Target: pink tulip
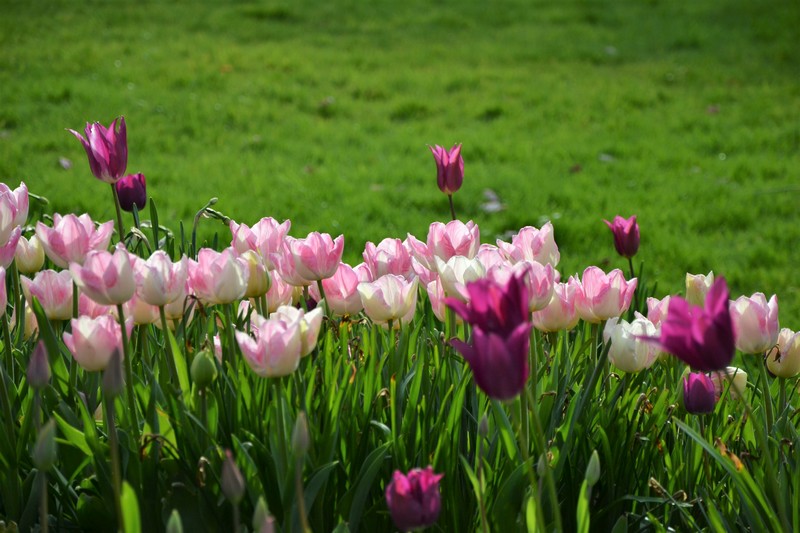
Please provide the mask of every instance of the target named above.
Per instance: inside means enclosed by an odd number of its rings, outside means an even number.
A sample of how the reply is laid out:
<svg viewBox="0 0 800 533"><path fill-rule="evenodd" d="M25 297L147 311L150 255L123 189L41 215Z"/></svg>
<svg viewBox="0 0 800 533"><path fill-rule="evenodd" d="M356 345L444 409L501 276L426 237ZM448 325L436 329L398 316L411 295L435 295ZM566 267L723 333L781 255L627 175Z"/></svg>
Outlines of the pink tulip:
<svg viewBox="0 0 800 533"><path fill-rule="evenodd" d="M235 335L244 357L253 372L262 377L278 377L288 375L297 369L301 357L302 343L302 337L299 322L290 322L278 319L262 319L257 325L251 326L252 336L244 332L236 331Z"/></svg>
<svg viewBox="0 0 800 533"><path fill-rule="evenodd" d="M282 321L288 324L297 324L300 330L301 340L301 358L311 353L316 345L319 332L321 327L323 315L323 309L318 307L307 312L292 306L281 306L275 312L270 315L269 320L277 320Z"/></svg>
<svg viewBox="0 0 800 533"><path fill-rule="evenodd" d="M429 147L435 159L437 167L437 184L441 191L446 194L451 195L460 189L463 183L464 171L464 162L461 153L462 144L455 144L449 151L442 146L436 145L433 147Z"/></svg>
<svg viewBox="0 0 800 533"><path fill-rule="evenodd" d="M497 246L489 244L481 244L476 257L484 267L487 272L497 265L501 265L509 267L513 266L506 258L502 251Z"/></svg>
<svg viewBox="0 0 800 533"><path fill-rule="evenodd" d="M265 217L251 227L231 221L229 226L232 234L231 246L240 254L248 250L256 251L262 258L268 270L274 270L276 267L272 261L271 254L282 253L282 244L291 226L291 222L287 220L280 224L274 219L270 217Z"/></svg>
<svg viewBox="0 0 800 533"><path fill-rule="evenodd" d="M713 271L711 271L706 275L701 274L695 275L687 273L685 281L686 287L686 299L691 305L702 306L711 286L713 285L715 279Z"/></svg>
<svg viewBox="0 0 800 533"><path fill-rule="evenodd" d="M598 323L613 317L619 317L629 309L638 280L635 278L627 282L621 270L616 269L606 275L599 267L591 266L585 269L581 281L577 287L575 303L577 314L585 321L591 323Z"/></svg>
<svg viewBox="0 0 800 533"><path fill-rule="evenodd" d="M188 259L184 256L177 262L173 263L168 254L161 250L157 250L145 261L138 262L134 265L137 276L137 283L141 299L154 306L163 306L175 301L185 294L185 287L188 276Z"/></svg>
<svg viewBox="0 0 800 533"><path fill-rule="evenodd" d="M85 138L74 130L67 130L80 140L87 154L92 173L98 179L107 183L114 184L124 176L127 165L127 137L125 121L122 116L112 122L107 129L97 122L91 124L87 123L85 129ZM117 121L119 121L119 129L117 130Z"/></svg>
<svg viewBox="0 0 800 533"><path fill-rule="evenodd" d="M668 313L669 303L672 297L669 295L660 300L649 296L646 301L648 311L647 318L655 325L657 326L666 318Z"/></svg>
<svg viewBox="0 0 800 533"><path fill-rule="evenodd" d="M753 354L763 354L777 343L779 331L778 314L778 305L777 296L773 294L768 303L765 295L759 292L750 297L742 296L731 303L730 312L736 339L736 348L744 353Z"/></svg>
<svg viewBox="0 0 800 533"><path fill-rule="evenodd" d="M528 289L530 312L543 310L550 302L553 296L555 272L551 264L543 265L537 262L521 261L511 266L504 264L496 265L487 272L487 277L502 285L508 282L509 277L520 274Z"/></svg>
<svg viewBox="0 0 800 533"><path fill-rule="evenodd" d="M462 256L472 259L477 255L480 245L480 234L479 227L472 221L468 221L466 224L458 220L454 220L444 224L436 221L430 225L426 243L422 243L412 236L408 235L407 242L417 260L430 270L436 270L434 256L445 262L455 256Z"/></svg>
<svg viewBox="0 0 800 533"><path fill-rule="evenodd" d="M271 285L265 296L267 303L267 308L264 312L275 312L279 306L292 304L293 299L294 287L286 282L279 276L274 276L271 281Z"/></svg>
<svg viewBox="0 0 800 533"><path fill-rule="evenodd" d="M327 304L331 312L337 316L354 315L361 311L363 307L360 296L357 289L360 282L370 281L370 271L364 264L357 270L341 262L336 272L332 277L322 280L322 284ZM318 288L314 284L308 290L315 301L319 302L321 298Z"/></svg>
<svg viewBox="0 0 800 533"><path fill-rule="evenodd" d="M529 226L520 229L518 233L512 237L511 244L498 239L497 245L510 261L515 262L524 260L538 262L542 264L551 264L554 268L560 260L560 254L554 239L554 230L551 222L547 222L541 229Z"/></svg>
<svg viewBox="0 0 800 533"><path fill-rule="evenodd" d="M0 267L0 317L4 316L6 312L7 308L8 301L7 290L5 282L6 275L6 271L4 267Z"/></svg>
<svg viewBox="0 0 800 533"><path fill-rule="evenodd" d="M262 296L266 294L270 287L271 279L267 268L261 256L256 252L252 250L247 250L238 256L243 259L248 271L248 281L244 296L246 298L254 298Z"/></svg>
<svg viewBox="0 0 800 533"><path fill-rule="evenodd" d="M87 371L99 371L105 368L115 350L119 351L121 358L123 354L120 325L115 318L109 315L93 318L83 316L71 320L71 333L63 333L63 341L79 365ZM126 324L127 333L130 335L133 323L131 319Z"/></svg>
<svg viewBox="0 0 800 533"><path fill-rule="evenodd" d="M412 256L408 248L404 245L400 239L386 238L381 241L377 246L371 242L367 242L362 256L371 274L371 279L376 279L386 274L393 274L402 276L408 279L413 276L412 263Z"/></svg>
<svg viewBox="0 0 800 533"><path fill-rule="evenodd" d="M112 306L99 304L91 299L83 293L80 293L78 303L78 316L85 316L95 318L102 316L110 315L118 319L115 306Z"/></svg>
<svg viewBox="0 0 800 533"><path fill-rule="evenodd" d="M83 264L74 263L69 266L74 281L80 290L97 303L105 305L117 305L127 302L133 295L136 287L129 253L121 242L119 243L113 254L106 251L93 251L88 253Z"/></svg>
<svg viewBox="0 0 800 533"><path fill-rule="evenodd" d="M398 470L393 473L392 481L386 487L385 496L390 513L395 524L400 531L413 531L431 526L437 521L441 508L441 495L439 489L439 483L444 474L435 474L431 466L424 469L415 468L405 474Z"/></svg>
<svg viewBox="0 0 800 533"><path fill-rule="evenodd" d="M743 397L747 387L747 373L743 370L736 367L728 366L723 370L711 372L708 374L714 386L715 390L716 399L719 400L726 389L729 391L729 397L733 400L744 398Z"/></svg>
<svg viewBox="0 0 800 533"><path fill-rule="evenodd" d="M0 246L0 267L8 268L14 260L21 235L21 227L15 227L10 234L9 239L4 245Z"/></svg>
<svg viewBox="0 0 800 533"><path fill-rule="evenodd" d="M426 284L426 291L434 314L439 321L445 322L447 318L446 312L445 295L443 287L440 280L436 279ZM459 321L462 322L459 316Z"/></svg>
<svg viewBox="0 0 800 533"><path fill-rule="evenodd" d="M570 277L567 283L556 283L553 287L553 295L551 301L543 310L535 311L532 315L532 321L535 328L541 331L548 332L554 332L564 330L570 330L575 327L579 319L575 309L575 295L577 288L578 282L575 278Z"/></svg>
<svg viewBox="0 0 800 533"><path fill-rule="evenodd" d="M73 278L69 271L44 270L36 274L33 281L25 276L20 276L23 291L28 302L32 302L33 297L37 298L49 320L68 320L72 318L73 310Z"/></svg>
<svg viewBox="0 0 800 533"><path fill-rule="evenodd" d="M36 234L43 246L46 254L54 264L62 268L68 268L70 263L83 264L87 254L93 250L103 250L107 249L114 229L113 222L109 221L96 228L88 214L84 214L79 217L72 214L62 216L56 213L53 217L53 228L49 228L39 221L36 227Z"/></svg>
<svg viewBox="0 0 800 533"><path fill-rule="evenodd" d="M767 357L767 366L770 372L776 376L782 378L792 378L800 374L800 333L796 333L787 328L782 328L778 336L777 346L771 350Z"/></svg>
<svg viewBox="0 0 800 533"><path fill-rule="evenodd" d="M187 325L191 320L196 306L195 297L191 295L191 288L188 279L178 297L173 302L169 303L164 306L165 314L168 322L168 326L172 330L175 321L183 320L187 312L189 313L187 319ZM160 323L158 322L155 324L160 327ZM187 272L189 267L187 263Z"/></svg>
<svg viewBox="0 0 800 533"><path fill-rule="evenodd" d="M135 325L154 324L160 322L160 313L159 308L148 303L141 299L137 293L123 305L125 317L131 317Z"/></svg>
<svg viewBox="0 0 800 533"><path fill-rule="evenodd" d="M9 224L14 227L26 225L29 209L29 196L27 187L25 183L21 182L18 188L11 190L5 183L0 183L0 221L0 228L6 228ZM5 242L2 237L8 237L2 234L8 230L4 229L0 233L0 242ZM9 212L13 212L13 216L9 222L6 217Z"/></svg>
<svg viewBox="0 0 800 533"><path fill-rule="evenodd" d="M25 274L33 274L41 270L45 259L44 249L40 241L35 234L29 240L24 237L20 237L15 252L15 259L17 267L20 273Z"/></svg>
<svg viewBox="0 0 800 533"><path fill-rule="evenodd" d="M303 239L286 238L283 243L283 258L291 262L298 277L313 282L331 277L336 271L341 260L345 238L341 235L333 239L326 233L313 232Z"/></svg>
<svg viewBox="0 0 800 533"><path fill-rule="evenodd" d="M366 315L375 323L385 325L392 320L398 327L400 322L406 323L412 320L416 305L418 281L416 279L410 282L403 277L391 274L387 274L372 282L363 282L359 284L358 289Z"/></svg>
<svg viewBox="0 0 800 533"><path fill-rule="evenodd" d="M468 301L469 294L466 288L467 283L482 278L486 276L486 272L481 262L477 259L472 259L462 256L453 256L446 262L435 256L436 269L439 275L439 279L444 289L446 296L456 298L464 302Z"/></svg>
<svg viewBox="0 0 800 533"><path fill-rule="evenodd" d="M197 262L189 260L189 279L192 290L201 301L208 304L218 304L231 303L242 298L246 292L249 270L244 260L236 257L234 251L229 248L220 253L208 248L204 248L199 251Z"/></svg>

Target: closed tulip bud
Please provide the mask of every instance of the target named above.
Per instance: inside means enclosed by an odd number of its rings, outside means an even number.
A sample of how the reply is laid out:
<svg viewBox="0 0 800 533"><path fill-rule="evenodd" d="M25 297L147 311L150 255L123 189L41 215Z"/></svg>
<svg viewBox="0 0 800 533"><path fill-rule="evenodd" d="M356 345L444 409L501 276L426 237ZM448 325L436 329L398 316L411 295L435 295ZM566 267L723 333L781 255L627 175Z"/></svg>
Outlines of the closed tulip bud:
<svg viewBox="0 0 800 533"><path fill-rule="evenodd" d="M239 504L244 496L246 488L245 481L239 468L236 464L231 451L225 449L225 458L223 462L220 482L223 495L235 506Z"/></svg>
<svg viewBox="0 0 800 533"><path fill-rule="evenodd" d="M630 323L617 317L609 319L606 323L603 333L604 342L611 344L608 353L609 359L614 366L625 372L638 372L650 367L656 361L659 351L658 346L648 341L646 337L656 337L659 333L657 329L647 318L636 312L635 319Z"/></svg>
<svg viewBox="0 0 800 533"><path fill-rule="evenodd" d="M181 518L179 512L174 508L167 523L166 529L167 533L183 533L183 527Z"/></svg>
<svg viewBox="0 0 800 533"><path fill-rule="evenodd" d="M441 508L441 495L439 491L439 483L443 475L434 473L430 466L425 469L413 469L405 474L396 469L393 475L392 481L387 485L385 493L387 504L393 520L398 529L404 532L431 526L437 521Z"/></svg>
<svg viewBox="0 0 800 533"><path fill-rule="evenodd" d="M598 481L600 477L601 472L599 456L597 450L594 450L591 456L585 472L585 479L587 483L590 487L594 486Z"/></svg>
<svg viewBox="0 0 800 533"><path fill-rule="evenodd" d="M190 371L193 383L200 389L205 389L211 385L217 377L218 373L217 366L214 360L214 357L208 349L204 349L196 354L192 362Z"/></svg>
<svg viewBox="0 0 800 533"><path fill-rule="evenodd" d="M487 415L483 414L479 422L478 428L478 432L480 436L484 437L484 438L488 436L489 430L489 425Z"/></svg>
<svg viewBox="0 0 800 533"><path fill-rule="evenodd" d="M253 531L256 532L260 532L264 524L271 518L267 504L263 496L259 496L253 515L252 521Z"/></svg>
<svg viewBox="0 0 800 533"><path fill-rule="evenodd" d="M617 253L623 257L628 258L632 258L638 251L640 240L640 234L635 215L627 219L616 215L612 223L607 220L603 220L613 233L614 243Z"/></svg>
<svg viewBox="0 0 800 533"><path fill-rule="evenodd" d="M38 237L34 234L29 240L24 237L20 237L17 246L15 254L15 259L18 270L22 274L32 274L38 272L42 267L44 263L45 257L44 249Z"/></svg>
<svg viewBox="0 0 800 533"><path fill-rule="evenodd" d="M257 253L251 250L247 250L239 255L245 262L249 271L247 285L244 295L245 298L253 298L265 295L269 291L270 285L270 276L262 259Z"/></svg>
<svg viewBox="0 0 800 533"><path fill-rule="evenodd" d="M309 432L307 420L305 413L301 411L297 417L291 438L292 448L295 454L299 458L305 456L309 448Z"/></svg>
<svg viewBox="0 0 800 533"><path fill-rule="evenodd" d="M800 333L796 333L787 328L783 328L779 334L777 342L777 347L770 352L767 358L767 365L770 372L776 376L782 378L792 378L800 373Z"/></svg>
<svg viewBox="0 0 800 533"><path fill-rule="evenodd" d="M449 151L442 146L436 145L433 147L429 147L435 159L437 167L437 182L438 186L443 193L450 195L459 190L462 186L464 174L464 163L461 153L462 144L455 144Z"/></svg>
<svg viewBox="0 0 800 533"><path fill-rule="evenodd" d="M32 457L34 464L39 471L46 472L52 469L57 460L57 454L56 431L55 420L51 418L40 430L33 450Z"/></svg>
<svg viewBox="0 0 800 533"><path fill-rule="evenodd" d="M696 275L687 273L685 282L686 288L686 301L695 306L702 306L708 292L715 280L713 271L710 271L707 275L699 274Z"/></svg>
<svg viewBox="0 0 800 533"><path fill-rule="evenodd" d="M51 375L51 371L46 348L43 341L39 341L33 351L27 367L27 375L28 383L35 389L42 389L48 385Z"/></svg>
<svg viewBox="0 0 800 533"><path fill-rule="evenodd" d="M146 183L145 176L141 173L126 176L118 181L115 185L120 205L120 208L128 212L133 212L134 204L140 212L145 206L147 197L146 194Z"/></svg>
<svg viewBox="0 0 800 533"><path fill-rule="evenodd" d="M684 406L687 412L693 414L704 414L713 412L716 401L716 395L714 382L705 374L698 372L693 373L688 373L683 379L683 398Z"/></svg>

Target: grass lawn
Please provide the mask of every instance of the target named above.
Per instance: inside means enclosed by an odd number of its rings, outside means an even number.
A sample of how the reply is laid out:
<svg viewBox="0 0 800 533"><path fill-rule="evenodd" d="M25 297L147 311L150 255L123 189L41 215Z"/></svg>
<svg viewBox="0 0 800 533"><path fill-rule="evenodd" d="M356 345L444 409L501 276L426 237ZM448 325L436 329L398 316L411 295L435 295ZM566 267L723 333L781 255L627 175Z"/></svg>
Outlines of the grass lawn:
<svg viewBox="0 0 800 533"><path fill-rule="evenodd" d="M411 233L423 239L430 221L448 219L447 199L435 186L435 165L426 145L464 143L465 184L455 197L458 217L477 221L485 242L552 219L562 254L561 272L568 275L594 263L606 268L625 266L615 255L610 233L600 219L638 214L642 233L640 256L661 294L682 290L685 271L725 274L734 294L779 293L783 326L799 329L800 287L794 268L799 259L797 212L800 200L800 6L795 0L670 2L666 1L324 2L294 2L177 3L3 2L0 32L0 180L14 186L20 180L51 201L48 212L89 212L96 220L114 217L108 187L92 179L81 145L63 130L124 115L129 126L129 172L144 172L163 223L190 225L193 215L210 197L219 197L218 209L238 221L252 223L264 216L291 220L295 237L314 230L346 235L345 259L357 263L365 241ZM485 189L494 191L506 209L493 213L482 211ZM203 236L227 232L217 221L203 222Z"/></svg>

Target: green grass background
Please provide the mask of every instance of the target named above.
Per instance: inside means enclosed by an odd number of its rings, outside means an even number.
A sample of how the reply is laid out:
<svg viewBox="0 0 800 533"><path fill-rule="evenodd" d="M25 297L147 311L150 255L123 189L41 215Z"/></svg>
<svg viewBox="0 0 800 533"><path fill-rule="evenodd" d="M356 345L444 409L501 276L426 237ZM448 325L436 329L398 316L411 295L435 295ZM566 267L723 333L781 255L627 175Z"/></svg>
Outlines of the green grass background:
<svg viewBox="0 0 800 533"><path fill-rule="evenodd" d="M622 267L602 218L638 213L642 235L641 258L663 294L682 290L684 273L714 271L728 277L734 294L779 293L782 325L800 329L800 285L797 277L800 193L800 7L796 0L598 1L298 1L258 2L0 2L0 180L13 185L20 180L51 200L50 212L88 212L102 221L114 217L108 187L91 177L81 145L64 130L125 115L129 134L129 172L144 172L163 222L177 229L178 220L189 226L194 213L212 196L220 198L216 208L240 222L252 223L264 216L292 220L295 237L314 230L346 235L345 259L357 263L365 241L411 233L424 240L430 221L448 219L447 199L435 186L435 165L426 145L462 143L467 176L454 201L460 218L476 220L486 243L526 226L553 220L565 275L589 266ZM496 191L506 209L490 214L481 210L484 189ZM226 231L217 221L204 221L202 235ZM63 169L58 158L70 158L73 168Z"/></svg>

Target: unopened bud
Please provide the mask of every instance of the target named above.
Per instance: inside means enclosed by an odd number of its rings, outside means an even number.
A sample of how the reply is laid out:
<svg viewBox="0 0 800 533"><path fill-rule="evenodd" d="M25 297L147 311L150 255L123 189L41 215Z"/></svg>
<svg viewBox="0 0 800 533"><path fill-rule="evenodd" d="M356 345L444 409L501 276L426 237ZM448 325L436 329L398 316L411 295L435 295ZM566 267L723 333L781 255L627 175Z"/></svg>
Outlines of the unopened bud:
<svg viewBox="0 0 800 533"><path fill-rule="evenodd" d="M591 456L585 472L585 479L588 485L591 487L595 485L599 479L601 473L599 457L598 453L595 449Z"/></svg>
<svg viewBox="0 0 800 533"><path fill-rule="evenodd" d="M488 418L485 413L479 421L478 432L481 437L485 438L488 436L489 430Z"/></svg>
<svg viewBox="0 0 800 533"><path fill-rule="evenodd" d="M244 495L246 487L244 479L240 470L236 464L230 449L225 451L226 456L223 462L221 477L221 488L224 495L233 505L238 505Z"/></svg>
<svg viewBox="0 0 800 533"><path fill-rule="evenodd" d="M298 457L304 457L309 448L309 433L307 421L305 413L301 411L298 415L295 424L292 436L292 445L294 453Z"/></svg>
<svg viewBox="0 0 800 533"><path fill-rule="evenodd" d="M270 514L265 500L263 496L260 496L257 503L253 516L253 531L260 533L274 533L275 529L274 524L274 519Z"/></svg>
<svg viewBox="0 0 800 533"><path fill-rule="evenodd" d="M49 471L54 465L57 459L57 446L55 436L55 423L54 419L50 419L39 431L32 455L33 461L37 469L43 472Z"/></svg>
<svg viewBox="0 0 800 533"><path fill-rule="evenodd" d="M124 389L124 379L122 363L122 355L118 348L113 351L108 364L103 373L103 392L107 397L114 398L120 395Z"/></svg>
<svg viewBox="0 0 800 533"><path fill-rule="evenodd" d="M540 455L537 464L537 474L540 478L544 478L546 474L547 470L549 466L547 460L547 455L544 453Z"/></svg>
<svg viewBox="0 0 800 533"><path fill-rule="evenodd" d="M15 253L15 259L17 267L20 273L29 275L38 272L42 267L44 263L45 257L44 249L40 241L35 234L29 240L24 237L20 237Z"/></svg>
<svg viewBox="0 0 800 533"><path fill-rule="evenodd" d="M191 365L191 377L196 386L200 389L204 389L208 387L213 383L217 376L218 372L214 359L209 349L204 349L197 353Z"/></svg>
<svg viewBox="0 0 800 533"><path fill-rule="evenodd" d="M174 509L171 514L169 519L167 523L166 530L167 533L183 533L183 529L182 522L180 515L176 509Z"/></svg>
<svg viewBox="0 0 800 533"><path fill-rule="evenodd" d="M33 388L38 390L46 387L49 382L51 375L51 371L46 348L43 341L39 341L34 349L29 361L27 369L27 376L28 382Z"/></svg>

